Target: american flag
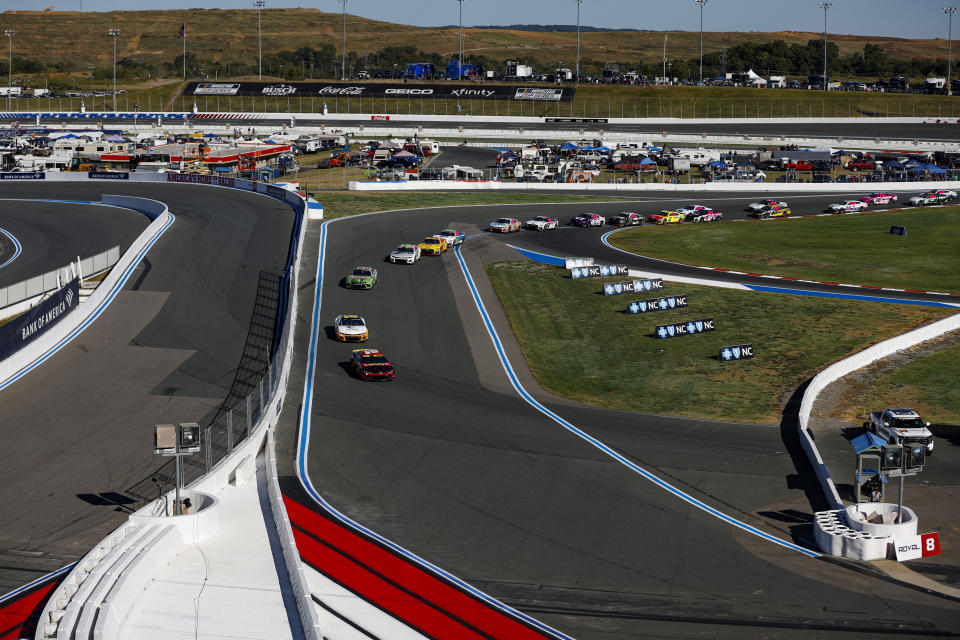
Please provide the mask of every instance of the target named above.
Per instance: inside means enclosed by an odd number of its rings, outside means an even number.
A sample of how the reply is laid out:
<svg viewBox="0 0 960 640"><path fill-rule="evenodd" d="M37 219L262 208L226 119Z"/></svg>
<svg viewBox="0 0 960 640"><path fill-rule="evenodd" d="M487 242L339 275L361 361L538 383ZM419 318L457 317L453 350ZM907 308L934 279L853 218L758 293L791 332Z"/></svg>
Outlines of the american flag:
<svg viewBox="0 0 960 640"><path fill-rule="evenodd" d="M183 23L179 31L180 38L181 37L186 37L186 30L185 23Z"/></svg>

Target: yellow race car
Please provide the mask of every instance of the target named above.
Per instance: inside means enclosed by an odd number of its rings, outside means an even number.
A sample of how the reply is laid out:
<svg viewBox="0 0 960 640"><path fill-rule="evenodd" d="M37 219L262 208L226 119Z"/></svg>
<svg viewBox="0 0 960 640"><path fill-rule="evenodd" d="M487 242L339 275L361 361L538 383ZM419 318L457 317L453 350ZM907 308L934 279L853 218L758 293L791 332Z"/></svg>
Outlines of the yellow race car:
<svg viewBox="0 0 960 640"><path fill-rule="evenodd" d="M444 238L437 236L429 236L417 245L420 249L422 255L439 255L445 252L448 247L446 240Z"/></svg>
<svg viewBox="0 0 960 640"><path fill-rule="evenodd" d="M648 217L648 219L651 223L658 224L679 224L685 222L685 215L677 211L662 210L657 214L653 214Z"/></svg>

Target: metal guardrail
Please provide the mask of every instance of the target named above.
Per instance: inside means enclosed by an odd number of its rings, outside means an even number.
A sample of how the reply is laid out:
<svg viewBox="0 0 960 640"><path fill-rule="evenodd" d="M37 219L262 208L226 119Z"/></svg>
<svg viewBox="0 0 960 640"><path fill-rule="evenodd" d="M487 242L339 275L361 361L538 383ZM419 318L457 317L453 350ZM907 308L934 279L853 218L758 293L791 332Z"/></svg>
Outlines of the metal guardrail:
<svg viewBox="0 0 960 640"><path fill-rule="evenodd" d="M78 263L74 262L54 270L5 287L0 288L0 310L13 305L58 289L65 283L80 275L87 277L101 273L112 267L120 260L120 247L116 246L106 251L80 261L78 274Z"/></svg>

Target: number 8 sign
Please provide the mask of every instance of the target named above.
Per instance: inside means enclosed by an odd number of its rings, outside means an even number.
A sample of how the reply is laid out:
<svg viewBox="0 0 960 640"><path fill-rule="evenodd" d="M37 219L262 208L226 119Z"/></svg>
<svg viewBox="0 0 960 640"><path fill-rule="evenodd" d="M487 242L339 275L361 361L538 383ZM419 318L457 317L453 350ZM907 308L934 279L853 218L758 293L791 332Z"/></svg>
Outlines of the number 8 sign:
<svg viewBox="0 0 960 640"><path fill-rule="evenodd" d="M941 554L938 533L931 533L895 540L896 557L898 561L912 560L933 555Z"/></svg>

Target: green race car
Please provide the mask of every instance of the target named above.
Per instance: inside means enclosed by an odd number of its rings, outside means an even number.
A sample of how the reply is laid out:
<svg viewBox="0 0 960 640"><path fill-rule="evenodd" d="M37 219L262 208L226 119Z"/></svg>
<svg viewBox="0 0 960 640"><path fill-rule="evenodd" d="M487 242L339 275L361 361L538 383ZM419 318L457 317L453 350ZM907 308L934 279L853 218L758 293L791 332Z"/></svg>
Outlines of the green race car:
<svg viewBox="0 0 960 640"><path fill-rule="evenodd" d="M355 288L370 289L376 284L378 276L377 270L371 267L361 266L357 266L345 277L345 286L348 288Z"/></svg>

